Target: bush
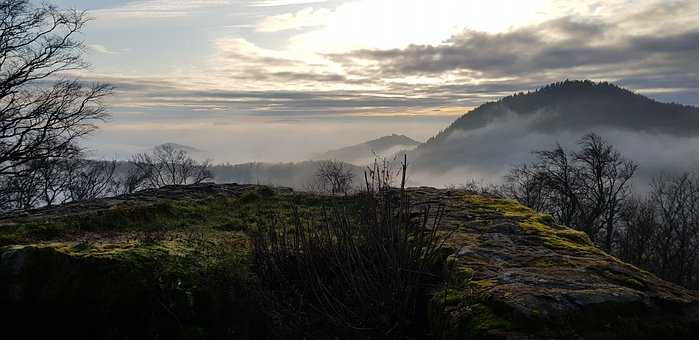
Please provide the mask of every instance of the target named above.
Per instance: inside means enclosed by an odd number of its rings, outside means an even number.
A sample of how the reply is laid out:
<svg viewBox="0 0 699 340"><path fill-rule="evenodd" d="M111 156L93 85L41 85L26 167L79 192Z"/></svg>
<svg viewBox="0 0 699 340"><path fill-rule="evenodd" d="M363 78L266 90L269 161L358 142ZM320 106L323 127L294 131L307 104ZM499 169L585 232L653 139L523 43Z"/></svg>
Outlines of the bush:
<svg viewBox="0 0 699 340"><path fill-rule="evenodd" d="M304 218L295 210L291 224L279 225L272 223L261 229L253 238L253 268L262 284L269 316L273 320L277 335L282 338L404 338L408 335L419 336L428 332L424 307L428 300L428 290L444 283L439 268L445 257L442 248L444 238L438 229L443 209L412 209L404 189L365 193L359 197L362 203L359 207L345 204L324 211L314 218Z"/></svg>

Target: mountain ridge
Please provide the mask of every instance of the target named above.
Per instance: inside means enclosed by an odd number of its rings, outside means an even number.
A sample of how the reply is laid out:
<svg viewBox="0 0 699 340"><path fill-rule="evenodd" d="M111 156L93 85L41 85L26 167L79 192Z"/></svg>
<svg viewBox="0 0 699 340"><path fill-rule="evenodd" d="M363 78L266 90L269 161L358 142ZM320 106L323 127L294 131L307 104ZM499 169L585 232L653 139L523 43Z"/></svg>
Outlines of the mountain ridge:
<svg viewBox="0 0 699 340"><path fill-rule="evenodd" d="M409 155L416 167L415 171L439 173L470 173L475 177L487 177L491 181L496 181L511 167L530 160L532 151L551 148L558 144L567 147L573 147L578 139L589 133L597 133L617 147L621 153L635 160L644 161L641 165L643 176L653 176L669 163L674 168L669 171L687 171L695 166L691 161L699 127L699 108L686 105L660 102L608 82L595 82L588 80L567 80L547 85L528 93L520 92L480 106L468 112L414 150ZM641 149L639 145L646 145L648 149ZM447 185L451 178L442 180Z"/></svg>
<svg viewBox="0 0 699 340"><path fill-rule="evenodd" d="M668 124L677 127L687 127L688 122L699 127L699 108L688 105L673 103L664 103L629 90L608 82L595 82L588 80L568 80L550 84L526 93L520 92L504 97L499 100L483 104L458 118L444 130L427 140L423 145L427 146L440 140L454 130L458 129L482 127L484 123L491 121L493 117L485 117L489 114L497 113L497 110L507 110L519 114L530 114L548 108L561 110L581 104L580 102L589 101L594 104L591 100L609 99L614 97L629 99L633 107L641 107L650 105L656 107L660 106L670 114L681 115L675 124ZM641 114L646 118L654 119L654 122L668 123L667 121L652 117L648 109L640 109ZM577 122L589 125L604 123L599 115L594 115L595 120ZM541 106L538 101L546 99L554 103ZM626 128L646 126L644 124L634 124ZM477 119L477 124L470 123L472 119ZM623 123L619 121L611 121L615 123ZM687 129L685 133L694 131ZM661 124L660 128L667 127Z"/></svg>
<svg viewBox="0 0 699 340"><path fill-rule="evenodd" d="M337 149L327 151L313 156L312 159L317 160L338 160L357 165L365 165L372 161L375 155L389 158L402 151L411 149L420 145L421 143L405 135L393 133L393 134L381 137L365 142Z"/></svg>

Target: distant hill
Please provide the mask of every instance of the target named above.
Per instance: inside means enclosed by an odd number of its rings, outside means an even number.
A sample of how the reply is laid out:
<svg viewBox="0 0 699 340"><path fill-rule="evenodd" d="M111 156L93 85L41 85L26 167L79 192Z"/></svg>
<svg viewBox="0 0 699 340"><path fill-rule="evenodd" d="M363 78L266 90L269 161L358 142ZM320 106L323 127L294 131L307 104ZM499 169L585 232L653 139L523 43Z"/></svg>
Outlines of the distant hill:
<svg viewBox="0 0 699 340"><path fill-rule="evenodd" d="M176 143L168 142L169 143L164 143L156 146L155 148L164 146L168 146L173 148L177 150L181 150L190 153L200 153L204 152L203 150L190 146Z"/></svg>
<svg viewBox="0 0 699 340"><path fill-rule="evenodd" d="M511 166L530 159L532 150L552 147L557 143L571 147L582 135L592 132L598 133L615 145L626 156L639 162L642 170L649 174L673 167L690 171L696 165L699 139L699 108L675 104L662 103L607 82L567 81L551 84L531 93L519 93L494 102L484 104L459 118L447 128L421 145L410 155L418 171L442 174L444 182L462 182L468 176L497 178L506 172Z"/></svg>
<svg viewBox="0 0 699 340"><path fill-rule="evenodd" d="M366 165L373 161L376 155L389 158L402 151L410 151L422 143L403 135L393 134L391 135L382 137L363 143L329 151L321 154L315 155L312 159L319 160L324 160L331 159L338 160L357 165Z"/></svg>

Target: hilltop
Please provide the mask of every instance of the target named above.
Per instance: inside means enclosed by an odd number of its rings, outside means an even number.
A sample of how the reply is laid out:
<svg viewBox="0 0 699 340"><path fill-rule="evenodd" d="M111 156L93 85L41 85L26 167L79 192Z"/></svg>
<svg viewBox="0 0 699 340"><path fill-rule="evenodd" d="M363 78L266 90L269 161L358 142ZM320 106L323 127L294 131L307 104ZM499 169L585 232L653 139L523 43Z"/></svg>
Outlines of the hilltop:
<svg viewBox="0 0 699 340"><path fill-rule="evenodd" d="M408 151L413 149L422 143L404 135L393 134L391 135L382 137L362 143L334 150L329 151L313 156L313 159L320 160L338 160L357 165L369 165L373 160L375 155L390 158L399 153L404 151Z"/></svg>
<svg viewBox="0 0 699 340"><path fill-rule="evenodd" d="M269 338L269 321L264 318L265 300L260 298L255 277L250 271L250 235L275 212L282 223L289 220L292 207L311 214L320 213L322 207L358 199L316 195L252 185L206 185L172 186L131 195L39 209L20 216L7 216L0 219L0 300L4 325L31 333L69 334L74 338ZM554 224L549 216L540 215L512 201L477 195L470 191L414 188L407 190L415 208L435 204L445 208L440 224L448 236L442 267L452 270L451 285L432 287L423 312L435 334L446 339L522 339L579 338L588 339L663 338L690 339L699 326L699 294L662 281L651 274L624 263L594 247L584 233ZM41 327L23 327L28 321Z"/></svg>

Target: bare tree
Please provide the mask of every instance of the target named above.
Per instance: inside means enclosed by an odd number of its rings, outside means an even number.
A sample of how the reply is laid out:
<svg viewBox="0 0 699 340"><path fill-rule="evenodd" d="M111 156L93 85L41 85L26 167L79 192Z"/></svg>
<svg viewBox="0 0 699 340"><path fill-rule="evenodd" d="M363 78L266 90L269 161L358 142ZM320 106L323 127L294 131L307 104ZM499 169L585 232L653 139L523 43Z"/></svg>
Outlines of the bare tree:
<svg viewBox="0 0 699 340"><path fill-rule="evenodd" d="M27 171L26 164L37 159L59 158L75 155L74 142L95 129L94 123L105 118L105 110L100 100L112 91L108 85L99 84L87 87L78 81L60 77L64 71L83 69L87 65L82 59L83 44L73 39L87 21L86 14L72 10L64 11L48 5L34 7L29 0L5 0L0 5L0 118L0 175L18 175Z"/></svg>
<svg viewBox="0 0 699 340"><path fill-rule="evenodd" d="M662 175L654 179L650 192L645 198L628 200L624 206L620 218L618 255L622 259L652 272L664 279L694 289L699 287L699 231L699 181L695 175L683 174L675 176Z"/></svg>
<svg viewBox="0 0 699 340"><path fill-rule="evenodd" d="M83 59L83 42L74 39L88 21L85 13L72 10L59 10L56 6L46 5L35 6L30 0L5 0L0 3L0 170L4 207L11 206L15 209L27 209L41 203L51 204L57 200L60 184L52 181L61 177L55 176L60 160L77 157L81 151L76 146L78 140L96 129L95 123L104 120L107 116L101 99L111 93L111 87L103 84L85 85L79 81L66 76L65 72L83 69L88 66Z"/></svg>
<svg viewBox="0 0 699 340"><path fill-rule="evenodd" d="M526 165L513 169L506 178L508 189L505 191L510 193L517 199L521 199L523 203L529 204L533 207L552 214L560 223L571 226L578 226L578 218L581 213L578 192L580 187L578 169L571 158L561 146L557 145L554 149L534 152L537 158L532 164Z"/></svg>
<svg viewBox="0 0 699 340"><path fill-rule="evenodd" d="M194 160L186 151L169 144L165 144L156 147L152 153L140 153L135 155L132 159L134 167L127 176L125 182L127 192L132 192L139 189L148 188L156 188L168 185L180 185L196 183L200 183L212 179L213 175L210 170L211 164L209 160L201 161Z"/></svg>
<svg viewBox="0 0 699 340"><path fill-rule="evenodd" d="M127 172L122 178L118 180L119 183L117 192L120 194L130 194L140 190L148 188L149 182L147 181L150 175L146 170L149 169L140 163L135 163ZM136 156L134 156L132 163L136 161Z"/></svg>
<svg viewBox="0 0 699 340"><path fill-rule="evenodd" d="M544 173L540 173L525 163L524 165L511 169L509 174L505 176L506 185L502 186L500 192L505 196L512 198L537 211L545 212L554 211L550 204L554 201L551 196L551 193L545 184Z"/></svg>
<svg viewBox="0 0 699 340"><path fill-rule="evenodd" d="M66 195L73 201L89 200L114 194L115 182L114 176L117 164L116 161L97 161L80 159L76 159L69 162L67 174L69 181Z"/></svg>
<svg viewBox="0 0 699 340"><path fill-rule="evenodd" d="M604 233L602 246L611 251L616 234L615 230L623 202L630 196L630 182L638 167L634 162L624 159L621 154L599 136L595 134L588 134L581 139L579 143L581 150L573 154L580 167L577 173L580 178L581 189L578 193L582 213L580 224L587 228L588 234L593 235L597 238L601 229Z"/></svg>
<svg viewBox="0 0 699 340"><path fill-rule="evenodd" d="M40 190L39 194L43 204L50 206L67 202L70 198L67 193L71 182L71 167L78 163L75 160L62 158L51 158L33 162L32 167L33 171L40 177Z"/></svg>
<svg viewBox="0 0 699 340"><path fill-rule="evenodd" d="M39 204L40 200L41 180L39 174L30 172L22 176L6 176L0 177L0 209L3 211L11 211L31 209Z"/></svg>
<svg viewBox="0 0 699 340"><path fill-rule="evenodd" d="M627 201L622 210L620 216L620 234L619 245L617 253L619 257L632 264L651 270L657 270L656 262L657 254L656 244L657 234L660 228L656 209L652 200L635 198Z"/></svg>
<svg viewBox="0 0 699 340"><path fill-rule="evenodd" d="M352 187L354 176L350 168L344 162L333 160L329 160L320 162L315 174L316 186L316 191L327 192L333 194L348 194Z"/></svg>
<svg viewBox="0 0 699 340"><path fill-rule="evenodd" d="M569 154L559 145L554 149L534 152L537 158L533 163L513 169L506 178L506 192L514 198L540 211L551 213L559 223L581 229L606 250L611 250L614 246L616 231L623 202L629 198L631 180L637 168L636 164L623 158L620 153L598 135L590 134L583 137L579 142L580 150Z"/></svg>
<svg viewBox="0 0 699 340"><path fill-rule="evenodd" d="M652 185L651 201L655 206L658 219L655 242L657 246L656 255L657 272L663 277L669 280L686 286L695 287L699 282L697 275L699 264L697 257L699 250L699 184L696 177L688 174L672 177L662 176L657 178Z"/></svg>

